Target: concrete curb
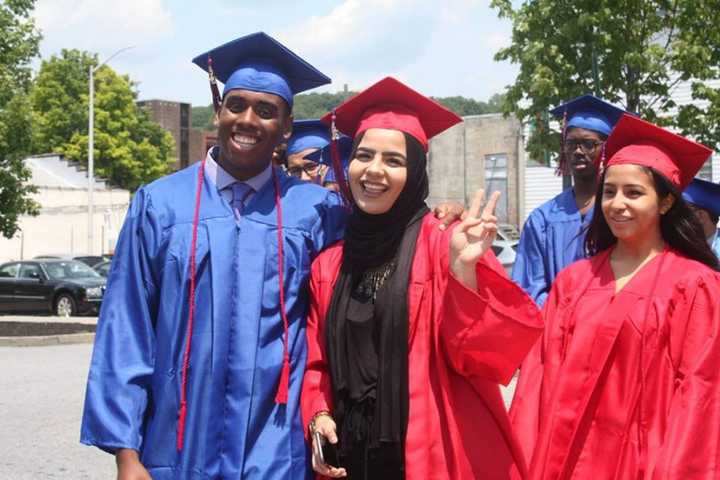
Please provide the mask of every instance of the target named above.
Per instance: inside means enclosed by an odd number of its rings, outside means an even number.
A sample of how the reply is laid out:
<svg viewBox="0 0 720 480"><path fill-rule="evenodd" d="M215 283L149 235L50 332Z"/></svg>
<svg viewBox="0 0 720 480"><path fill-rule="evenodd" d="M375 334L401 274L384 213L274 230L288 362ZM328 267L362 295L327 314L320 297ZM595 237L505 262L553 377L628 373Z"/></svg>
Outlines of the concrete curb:
<svg viewBox="0 0 720 480"><path fill-rule="evenodd" d="M41 336L7 337L0 337L0 347L30 347L45 346L94 343L95 333L76 333L72 334Z"/></svg>

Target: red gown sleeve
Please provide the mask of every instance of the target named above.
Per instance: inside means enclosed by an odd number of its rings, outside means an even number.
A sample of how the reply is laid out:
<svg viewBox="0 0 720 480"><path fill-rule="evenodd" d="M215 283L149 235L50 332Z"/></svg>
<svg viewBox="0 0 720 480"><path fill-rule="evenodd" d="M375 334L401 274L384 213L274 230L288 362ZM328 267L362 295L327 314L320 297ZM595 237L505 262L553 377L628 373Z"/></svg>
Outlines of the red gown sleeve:
<svg viewBox="0 0 720 480"><path fill-rule="evenodd" d="M306 332L307 340L307 360L301 394L301 407L304 427L308 426L310 421L317 412L325 410L330 412L332 395L330 374L326 363L324 325L328 296L330 295L332 286L330 282L323 278L320 261L315 261L312 266L309 285L310 303ZM308 436L309 430L305 427L305 435Z"/></svg>
<svg viewBox="0 0 720 480"><path fill-rule="evenodd" d="M676 377L676 386L671 398L664 438L648 438L648 479L682 479L687 480L716 478L720 477L720 303L720 276L713 274L704 276L694 288L678 289L680 298L673 299L675 309L672 315L676 320L670 325L684 325L684 329L671 327L670 336L683 335Z"/></svg>
<svg viewBox="0 0 720 480"><path fill-rule="evenodd" d="M440 316L440 327L441 337L449 363L458 373L466 377L479 377L496 382L507 384L520 363L542 332L542 323L537 306L522 288L510 280L492 252L488 251L478 263L476 269L478 292L471 291L450 273L444 293ZM441 268L449 271L448 255L441 255ZM439 251L449 251L449 235L447 235Z"/></svg>
<svg viewBox="0 0 720 480"><path fill-rule="evenodd" d="M543 308L542 314L545 324L545 331L540 340L535 343L527 356L522 362L518 381L509 413L511 424L515 433L528 465L530 464L533 452L536 445L540 427L540 410L541 406L544 363L546 352L545 338L548 330L552 325L552 321L558 314L558 307L560 295L560 283L563 277L559 277L553 286Z"/></svg>

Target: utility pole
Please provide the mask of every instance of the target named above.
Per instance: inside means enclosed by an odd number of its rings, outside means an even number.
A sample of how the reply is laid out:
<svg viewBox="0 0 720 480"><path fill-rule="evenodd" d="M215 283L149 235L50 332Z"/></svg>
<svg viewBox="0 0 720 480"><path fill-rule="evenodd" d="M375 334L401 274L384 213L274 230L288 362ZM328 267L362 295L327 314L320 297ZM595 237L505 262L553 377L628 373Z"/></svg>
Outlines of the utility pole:
<svg viewBox="0 0 720 480"><path fill-rule="evenodd" d="M93 255L94 251L93 247L94 241L93 222L94 198L93 200L94 188L94 73L116 56L124 51L133 48L133 46L128 46L117 51L100 64L94 67L90 64L89 71L88 131L88 217L87 221L88 225L87 240L87 254Z"/></svg>

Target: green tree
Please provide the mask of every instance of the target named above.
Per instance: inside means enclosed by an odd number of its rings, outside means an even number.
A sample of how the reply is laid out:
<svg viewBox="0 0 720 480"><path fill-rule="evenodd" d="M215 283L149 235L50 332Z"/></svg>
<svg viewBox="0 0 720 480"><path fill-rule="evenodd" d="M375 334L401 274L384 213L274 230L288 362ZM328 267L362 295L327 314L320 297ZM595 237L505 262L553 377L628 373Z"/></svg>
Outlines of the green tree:
<svg viewBox="0 0 720 480"><path fill-rule="evenodd" d="M339 105L347 99L358 92L354 92L345 92L327 93L319 93L315 92L297 95L294 100L293 114L296 120L309 119L314 119L319 118Z"/></svg>
<svg viewBox="0 0 720 480"><path fill-rule="evenodd" d="M171 135L150 119L145 111L136 104L137 94L127 76L120 76L107 66L102 66L95 72L94 166L96 175L106 178L116 185L134 191L141 185L169 173L172 165L174 144ZM43 62L31 94L35 126L33 134L33 150L38 153L53 151L86 165L88 135L87 126L89 66L98 64L96 56L89 53L76 50L62 50L61 54Z"/></svg>
<svg viewBox="0 0 720 480"><path fill-rule="evenodd" d="M27 94L30 86L31 76L30 61L38 55L38 47L41 36L30 17L34 4L34 0L6 0L0 4L0 234L10 239L17 231L19 217L24 214L38 214L39 206L30 198L35 188L27 183L31 173L25 166L23 160L27 154L31 138L30 122L30 109Z"/></svg>
<svg viewBox="0 0 720 480"><path fill-rule="evenodd" d="M214 132L216 129L213 122L214 118L214 109L212 105L206 106L193 106L191 110L191 127L201 129L210 132Z"/></svg>
<svg viewBox="0 0 720 480"><path fill-rule="evenodd" d="M295 120L316 119L321 117L358 92L314 93L295 95L293 113ZM460 96L433 98L438 102L462 116L502 112L502 94L495 94L487 103ZM213 123L214 113L212 105L192 107L192 126L207 131L216 131Z"/></svg>
<svg viewBox="0 0 720 480"><path fill-rule="evenodd" d="M514 113L523 121L528 121L535 125L529 144L532 157L541 158L543 152L558 150L558 132L548 128L546 112L552 107L579 95L595 91L602 97L640 115L647 120L674 127L715 148L720 144L720 91L709 88L702 81L712 78L720 78L720 11L716 0L540 0L524 2L515 8L511 0L493 0L491 4L502 18L508 18L513 22L512 44L498 52L495 57L499 61L507 60L520 65L520 71L514 84L507 88L502 106L504 113ZM695 79L693 98L711 101L711 107L702 110L691 106L679 106L679 115L669 116L676 106L670 97L673 89L679 82Z"/></svg>
<svg viewBox="0 0 720 480"><path fill-rule="evenodd" d="M461 116L477 115L502 112L502 110L496 106L492 106L486 102L474 100L475 99L459 96L454 96L452 97L433 97L434 100Z"/></svg>

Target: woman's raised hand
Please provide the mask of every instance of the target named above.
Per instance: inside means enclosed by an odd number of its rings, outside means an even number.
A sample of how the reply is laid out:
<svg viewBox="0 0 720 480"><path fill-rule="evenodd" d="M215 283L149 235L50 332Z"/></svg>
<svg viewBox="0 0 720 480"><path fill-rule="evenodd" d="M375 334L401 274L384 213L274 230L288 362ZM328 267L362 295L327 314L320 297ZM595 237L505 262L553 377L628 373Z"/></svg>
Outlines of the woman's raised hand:
<svg viewBox="0 0 720 480"><path fill-rule="evenodd" d="M477 289L475 266L478 261L491 246L496 236L498 227L495 209L501 192L494 191L486 205L484 190L480 189L476 192L470 208L465 219L456 226L453 232L450 243L450 268L452 272L464 285L473 290Z"/></svg>

